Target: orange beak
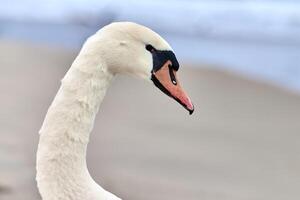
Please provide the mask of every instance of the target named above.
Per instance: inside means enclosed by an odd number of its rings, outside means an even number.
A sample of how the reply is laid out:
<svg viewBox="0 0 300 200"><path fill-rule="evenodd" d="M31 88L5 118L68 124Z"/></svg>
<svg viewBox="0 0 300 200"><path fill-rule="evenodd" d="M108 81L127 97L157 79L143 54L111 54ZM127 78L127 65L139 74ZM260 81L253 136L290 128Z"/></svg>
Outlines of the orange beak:
<svg viewBox="0 0 300 200"><path fill-rule="evenodd" d="M186 93L181 86L179 81L178 80L176 72L171 66L172 65L171 61L167 61L158 71L154 72L152 72L152 79L155 85L162 91L166 94L174 99L179 103L192 114L194 110L194 107L190 99Z"/></svg>

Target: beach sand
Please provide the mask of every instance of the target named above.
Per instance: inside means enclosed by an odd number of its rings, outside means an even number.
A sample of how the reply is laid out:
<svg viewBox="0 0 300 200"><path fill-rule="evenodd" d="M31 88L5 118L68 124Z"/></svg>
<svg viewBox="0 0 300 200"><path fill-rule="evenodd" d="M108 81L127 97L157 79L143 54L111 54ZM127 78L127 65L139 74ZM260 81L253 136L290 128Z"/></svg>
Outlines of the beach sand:
<svg viewBox="0 0 300 200"><path fill-rule="evenodd" d="M194 102L196 112L191 116L178 104L150 84L130 77L120 76L113 82L101 107L95 123L88 149L88 165L92 175L102 186L125 200L265 200L300 199L300 96L266 84L248 80L233 73L209 69L203 64L199 69L182 64L179 75L182 83ZM57 91L61 80L77 53L53 47L45 47L23 43L0 41L0 103L1 107L0 124L0 200L31 200L40 199L36 188L35 177L35 154L38 142L38 132L48 107Z"/></svg>

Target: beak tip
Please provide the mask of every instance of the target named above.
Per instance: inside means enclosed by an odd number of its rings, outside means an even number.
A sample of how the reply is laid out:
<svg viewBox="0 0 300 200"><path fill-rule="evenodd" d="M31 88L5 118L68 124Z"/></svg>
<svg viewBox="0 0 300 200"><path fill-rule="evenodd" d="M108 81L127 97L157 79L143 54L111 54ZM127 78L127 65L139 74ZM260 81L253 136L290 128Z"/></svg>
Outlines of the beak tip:
<svg viewBox="0 0 300 200"><path fill-rule="evenodd" d="M192 103L191 104L191 100L190 103L184 107L188 110L190 116L191 115L192 115L194 111L194 107Z"/></svg>
<svg viewBox="0 0 300 200"><path fill-rule="evenodd" d="M189 111L189 115L192 115L194 111L194 108L192 109L187 110Z"/></svg>

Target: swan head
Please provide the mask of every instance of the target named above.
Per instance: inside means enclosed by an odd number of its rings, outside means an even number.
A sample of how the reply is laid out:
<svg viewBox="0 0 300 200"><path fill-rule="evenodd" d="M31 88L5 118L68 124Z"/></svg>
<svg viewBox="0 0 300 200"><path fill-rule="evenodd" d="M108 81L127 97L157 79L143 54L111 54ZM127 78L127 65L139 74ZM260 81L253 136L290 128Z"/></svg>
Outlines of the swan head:
<svg viewBox="0 0 300 200"><path fill-rule="evenodd" d="M174 99L192 114L194 110L194 107L190 99L182 87L178 79L177 73L179 69L179 63L171 46L159 35L157 33L146 27L132 22L116 22L103 27L96 35L101 35L101 43L104 50L101 55L105 57L107 66L112 73L119 74L129 74L150 81L164 93Z"/></svg>

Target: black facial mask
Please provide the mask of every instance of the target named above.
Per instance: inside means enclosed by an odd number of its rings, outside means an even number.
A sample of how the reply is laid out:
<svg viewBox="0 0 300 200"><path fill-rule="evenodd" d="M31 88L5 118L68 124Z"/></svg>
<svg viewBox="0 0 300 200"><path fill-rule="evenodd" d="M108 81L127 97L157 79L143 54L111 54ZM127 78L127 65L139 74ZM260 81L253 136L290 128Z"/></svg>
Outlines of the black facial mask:
<svg viewBox="0 0 300 200"><path fill-rule="evenodd" d="M178 71L179 67L179 64L174 53L172 51L168 50L157 50L151 45L146 45L146 49L151 52L153 60L153 67L152 71L155 72L159 70L167 61L171 61L172 65L170 67L176 71Z"/></svg>

